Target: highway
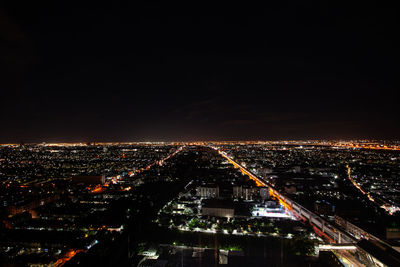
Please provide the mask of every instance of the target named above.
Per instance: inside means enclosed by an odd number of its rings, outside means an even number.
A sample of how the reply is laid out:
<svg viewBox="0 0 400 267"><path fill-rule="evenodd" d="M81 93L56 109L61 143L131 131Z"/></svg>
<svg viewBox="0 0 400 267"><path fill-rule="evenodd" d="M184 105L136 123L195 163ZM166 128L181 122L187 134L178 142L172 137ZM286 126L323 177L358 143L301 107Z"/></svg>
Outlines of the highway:
<svg viewBox="0 0 400 267"><path fill-rule="evenodd" d="M367 196L370 201L376 204L380 207L384 209L389 215L393 215L395 213L400 210L400 208L391 204L384 200L379 198L380 199L374 199L369 192L365 191L351 176L351 170L350 166L346 165L347 170L348 178L350 181L362 194Z"/></svg>
<svg viewBox="0 0 400 267"><path fill-rule="evenodd" d="M220 155L226 159L233 165L237 168L239 168L242 173L248 175L250 179L254 180L258 186L266 186L269 188L270 194L278 199L280 203L284 205L288 209L298 218L304 221L308 221L313 227L315 232L320 236L325 238L331 243L355 243L358 241L352 235L339 229L318 215L310 211L277 190L269 183L262 178L258 177L235 161L224 152L218 149L217 147L209 146L211 148L217 151Z"/></svg>
<svg viewBox="0 0 400 267"><path fill-rule="evenodd" d="M153 162L145 167L139 169L135 169L131 171L128 172L129 177L135 176L136 175L140 173L148 170L154 166L159 165L157 166L162 166L165 162L167 160L175 156L182 151L185 146L180 146L179 148L172 153L169 154L163 158L159 160ZM122 175L118 175L108 178L112 183L116 184L122 177ZM105 184L109 184L109 180L108 182Z"/></svg>

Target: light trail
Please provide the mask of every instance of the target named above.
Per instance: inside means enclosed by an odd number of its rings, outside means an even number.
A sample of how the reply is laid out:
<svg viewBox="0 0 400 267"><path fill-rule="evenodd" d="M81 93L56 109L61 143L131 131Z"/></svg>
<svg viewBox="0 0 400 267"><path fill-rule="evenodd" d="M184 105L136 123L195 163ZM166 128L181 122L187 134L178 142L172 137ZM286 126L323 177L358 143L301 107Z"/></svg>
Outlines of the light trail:
<svg viewBox="0 0 400 267"><path fill-rule="evenodd" d="M229 157L227 156L225 152L221 151L214 147L211 147L214 149L219 152L219 154L223 156L226 159L233 165L237 168L239 168L242 173L248 176L249 176L249 178L255 181L257 186L269 186L268 184L261 180L257 177L248 171L244 168Z"/></svg>
<svg viewBox="0 0 400 267"><path fill-rule="evenodd" d="M351 169L349 165L347 165L346 168L347 168L347 172L348 178L353 185L364 195L366 195L369 200L377 205L379 205L371 195L370 193L365 191L351 176ZM393 215L395 212L400 211L400 208L396 206L390 204L386 202L381 199L378 199L382 202L384 202L384 204L379 206L382 208L390 215Z"/></svg>
<svg viewBox="0 0 400 267"><path fill-rule="evenodd" d="M92 194L93 193L100 193L104 191L106 189L104 188L100 185L95 186L93 189L90 190Z"/></svg>
<svg viewBox="0 0 400 267"><path fill-rule="evenodd" d="M278 199L280 204L281 204L288 210L292 210L291 205L286 202L285 200L280 197L278 191L273 188L273 186L263 181L247 170L228 156L225 152L219 150L218 148L210 146L211 148L215 150L233 165L237 168L239 168L241 172L249 177L250 179L255 181L257 186L262 187L269 187L269 191L270 195L271 195Z"/></svg>
<svg viewBox="0 0 400 267"><path fill-rule="evenodd" d="M329 242L333 243L337 242L341 242L340 234L350 236L347 232L339 232L338 240L334 239L330 236L323 230L325 224L325 228L330 224L327 222L322 223L322 229L319 229L317 225L312 221L316 218L323 219L315 214L309 211L308 210L305 218L301 211L307 210L300 205L296 203L300 208L300 212L293 210L292 205L285 200L285 199L273 186L257 177L232 159L224 152L218 149L217 147L209 146L211 148L215 150L222 156L232 164L241 170L241 172L249 176L252 180L256 181L258 186L268 186L270 194L278 199L280 204L282 204L287 210L292 211L293 215L300 220L304 221L308 221L313 228L315 233L319 236L326 238ZM333 227L335 233L338 230Z"/></svg>
<svg viewBox="0 0 400 267"><path fill-rule="evenodd" d="M169 159L173 157L183 150L184 146L182 146L177 149L177 150L170 154L160 160L156 161L152 163L147 166L137 170L134 170L128 173L129 176L131 177L144 171L146 171L150 169L151 168L156 165L161 166Z"/></svg>
<svg viewBox="0 0 400 267"><path fill-rule="evenodd" d="M86 252L83 250L71 249L63 255L63 257L57 260L54 265L55 266L59 267L64 265L67 261L71 260L77 253L82 252Z"/></svg>
<svg viewBox="0 0 400 267"><path fill-rule="evenodd" d="M171 158L175 156L182 151L185 146L184 144L183 146L181 146L176 150L174 152L159 160L155 161L148 165L139 169L135 169L128 172L129 177L131 177L141 173L149 170L153 167L157 165L159 166L163 166L165 162L166 161ZM116 184L122 177L122 175L117 175L110 178L110 179L113 184ZM111 182L109 181L107 181L106 183L107 185Z"/></svg>

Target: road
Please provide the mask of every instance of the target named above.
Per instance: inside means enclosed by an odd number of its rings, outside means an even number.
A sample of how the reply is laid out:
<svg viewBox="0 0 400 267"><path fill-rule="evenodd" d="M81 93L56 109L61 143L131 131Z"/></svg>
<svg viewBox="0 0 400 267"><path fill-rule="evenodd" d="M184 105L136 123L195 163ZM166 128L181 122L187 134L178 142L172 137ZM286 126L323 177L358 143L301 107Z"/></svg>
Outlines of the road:
<svg viewBox="0 0 400 267"><path fill-rule="evenodd" d="M350 166L346 165L347 170L348 178L350 181L362 194L367 196L369 200L385 210L389 215L393 215L395 213L400 210L400 208L389 203L381 199L377 199L377 200L372 197L370 193L364 190L351 176L351 170ZM379 201L381 203L383 204L381 205L377 203Z"/></svg>
<svg viewBox="0 0 400 267"><path fill-rule="evenodd" d="M270 184L262 179L256 176L249 171L245 168L236 162L231 158L224 152L218 149L217 147L209 146L211 148L215 150L232 164L241 170L241 172L249 176L249 178L255 181L258 186L265 186L269 187L270 194L278 199L281 204L285 206L289 210L293 211L294 215L300 219L309 221L313 226L316 234L329 240L329 242L336 242L340 243L344 242L348 243L349 241L356 242L351 236L351 235L346 232L341 231L319 216L306 209L297 203L283 195ZM337 236L329 236L327 231L332 233ZM294 211L293 208L294 204L299 211ZM341 240L344 236L347 240ZM317 223L318 221L319 225Z"/></svg>

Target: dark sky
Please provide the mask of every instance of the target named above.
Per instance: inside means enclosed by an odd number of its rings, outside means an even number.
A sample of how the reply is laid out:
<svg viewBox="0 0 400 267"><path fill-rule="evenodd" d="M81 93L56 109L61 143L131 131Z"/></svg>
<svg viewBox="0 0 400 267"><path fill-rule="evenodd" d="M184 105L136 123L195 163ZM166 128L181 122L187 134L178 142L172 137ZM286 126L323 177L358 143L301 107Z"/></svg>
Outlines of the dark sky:
<svg viewBox="0 0 400 267"><path fill-rule="evenodd" d="M282 6L230 5L208 5L188 6L165 4L115 4L71 5L64 1L54 1L50 4L38 4L36 0L26 6L15 1L8 5L3 4L0 13L0 39L1 103L0 142L75 141L213 140L329 138L377 138L400 139L399 104L399 25L397 15L399 10L384 3L366 1L356 6L340 5L335 2L319 4L297 1Z"/></svg>

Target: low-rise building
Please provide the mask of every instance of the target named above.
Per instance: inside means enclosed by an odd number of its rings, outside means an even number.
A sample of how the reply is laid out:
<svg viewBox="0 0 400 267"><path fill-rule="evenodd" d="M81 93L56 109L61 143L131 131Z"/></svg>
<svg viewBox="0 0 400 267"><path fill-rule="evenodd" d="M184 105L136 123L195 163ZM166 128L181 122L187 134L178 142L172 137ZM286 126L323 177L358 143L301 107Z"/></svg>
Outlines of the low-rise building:
<svg viewBox="0 0 400 267"><path fill-rule="evenodd" d="M225 217L230 218L234 216L234 206L232 202L232 201L227 200L213 199L206 199L208 200L203 200L201 214L207 216L221 217Z"/></svg>

